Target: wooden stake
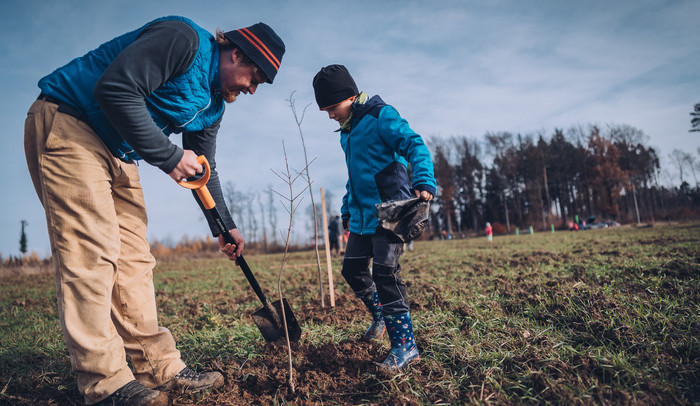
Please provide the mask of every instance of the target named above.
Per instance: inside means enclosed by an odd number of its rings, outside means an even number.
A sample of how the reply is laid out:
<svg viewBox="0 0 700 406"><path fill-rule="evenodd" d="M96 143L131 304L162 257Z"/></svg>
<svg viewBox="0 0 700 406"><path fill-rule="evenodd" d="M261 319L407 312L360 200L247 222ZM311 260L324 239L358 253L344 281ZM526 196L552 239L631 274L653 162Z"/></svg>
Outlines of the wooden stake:
<svg viewBox="0 0 700 406"><path fill-rule="evenodd" d="M322 204L322 213L324 236L325 248L327 264L328 271L330 298L330 306L333 307L335 306L334 290L333 273L332 271L331 254L329 242L328 228L325 199L324 190L323 188L320 189Z"/></svg>

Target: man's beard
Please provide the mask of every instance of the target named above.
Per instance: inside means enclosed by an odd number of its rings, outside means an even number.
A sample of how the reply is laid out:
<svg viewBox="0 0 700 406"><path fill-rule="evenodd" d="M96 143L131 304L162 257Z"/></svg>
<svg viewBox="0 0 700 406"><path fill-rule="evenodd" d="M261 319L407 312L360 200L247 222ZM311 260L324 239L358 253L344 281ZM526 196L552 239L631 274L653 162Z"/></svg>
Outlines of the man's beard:
<svg viewBox="0 0 700 406"><path fill-rule="evenodd" d="M239 92L237 91L222 90L221 93L223 98L226 103L233 103L236 99Z"/></svg>

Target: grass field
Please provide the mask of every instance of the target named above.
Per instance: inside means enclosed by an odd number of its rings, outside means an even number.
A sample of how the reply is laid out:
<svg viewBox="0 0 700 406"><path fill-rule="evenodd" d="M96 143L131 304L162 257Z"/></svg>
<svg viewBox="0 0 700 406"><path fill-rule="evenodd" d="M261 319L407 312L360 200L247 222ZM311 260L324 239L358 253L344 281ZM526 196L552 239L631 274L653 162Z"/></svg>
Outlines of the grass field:
<svg viewBox="0 0 700 406"><path fill-rule="evenodd" d="M286 345L266 345L250 316L259 303L240 272L224 258L159 262L154 274L161 325L171 329L186 362L197 369L218 369L227 378L223 389L197 394L171 393L173 404L233 405L254 404L568 404L700 404L700 224L687 224L646 228L625 228L496 237L490 246L484 239L420 242L402 258L402 276L408 285L421 360L402 374L390 376L377 370L375 362L382 362L389 343L369 344L357 341L370 319L340 277L340 259L335 259L336 308L320 309L314 252L294 252L284 273L284 292L303 328L302 340L293 348L296 394L289 393ZM0 278L0 403L23 405L82 405L57 318L53 275L44 274ZM274 300L280 255L248 256L247 260L264 288Z"/></svg>

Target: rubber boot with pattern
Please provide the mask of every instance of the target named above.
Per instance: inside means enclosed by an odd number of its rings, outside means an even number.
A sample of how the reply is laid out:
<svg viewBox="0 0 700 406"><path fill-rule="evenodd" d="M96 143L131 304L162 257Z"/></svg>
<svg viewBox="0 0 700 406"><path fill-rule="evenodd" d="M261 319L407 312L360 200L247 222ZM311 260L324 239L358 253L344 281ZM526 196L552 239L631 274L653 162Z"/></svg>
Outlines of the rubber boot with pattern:
<svg viewBox="0 0 700 406"><path fill-rule="evenodd" d="M383 335L386 328L384 319L382 315L382 307L377 293L376 291L365 297L361 297L361 299L369 311L372 316L373 321L361 338L365 341L375 341L380 340Z"/></svg>
<svg viewBox="0 0 700 406"><path fill-rule="evenodd" d="M391 315L384 316L391 344L391 348L386 360L381 364L381 368L396 372L409 363L420 359L414 336L410 312Z"/></svg>

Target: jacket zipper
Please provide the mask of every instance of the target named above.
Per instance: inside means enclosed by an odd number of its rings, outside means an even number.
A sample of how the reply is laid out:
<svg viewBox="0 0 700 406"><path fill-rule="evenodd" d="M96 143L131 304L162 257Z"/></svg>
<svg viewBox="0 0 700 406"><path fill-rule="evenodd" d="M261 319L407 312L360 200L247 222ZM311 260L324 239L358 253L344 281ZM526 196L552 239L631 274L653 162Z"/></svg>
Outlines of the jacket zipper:
<svg viewBox="0 0 700 406"><path fill-rule="evenodd" d="M355 193L352 179L350 175L351 171L350 172L351 148L350 137L351 133L349 131L348 136L347 144L348 156L348 169L349 173L348 177L349 179L351 192L353 199L359 207L360 219L360 235L363 235L364 227L364 221L362 208L357 198Z"/></svg>

